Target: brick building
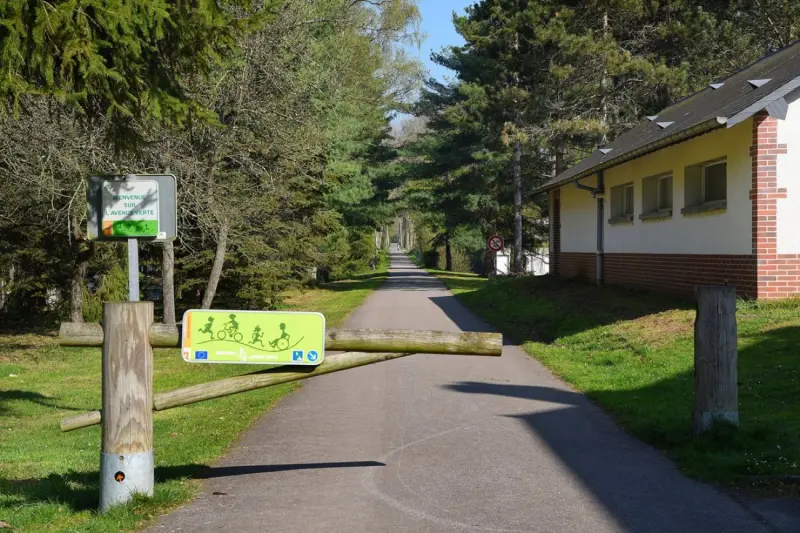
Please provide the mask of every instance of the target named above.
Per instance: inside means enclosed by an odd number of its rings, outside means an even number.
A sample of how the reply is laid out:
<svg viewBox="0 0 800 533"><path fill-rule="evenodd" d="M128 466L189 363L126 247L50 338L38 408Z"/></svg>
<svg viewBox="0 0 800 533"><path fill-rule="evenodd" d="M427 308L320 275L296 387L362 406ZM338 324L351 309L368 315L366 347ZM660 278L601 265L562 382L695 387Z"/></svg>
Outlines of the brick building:
<svg viewBox="0 0 800 533"><path fill-rule="evenodd" d="M787 297L800 294L800 69L800 41L761 60L650 117L533 192L549 194L550 228L550 272L563 277L583 277L597 282L690 295L697 284L734 284L740 296L759 299Z"/></svg>

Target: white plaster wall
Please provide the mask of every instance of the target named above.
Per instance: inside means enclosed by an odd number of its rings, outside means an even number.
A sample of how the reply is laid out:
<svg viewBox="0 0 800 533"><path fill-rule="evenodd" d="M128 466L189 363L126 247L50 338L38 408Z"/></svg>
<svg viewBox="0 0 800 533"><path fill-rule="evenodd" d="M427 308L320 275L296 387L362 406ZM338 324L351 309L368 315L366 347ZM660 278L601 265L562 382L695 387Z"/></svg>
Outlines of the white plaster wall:
<svg viewBox="0 0 800 533"><path fill-rule="evenodd" d="M752 202L749 197L752 181L751 157L749 151L752 144L752 118L729 129L723 128L606 170L605 175L604 251L608 253L713 254L752 254ZM684 168L688 166L724 157L727 157L727 210L719 212L687 216L680 214L684 204ZM595 225L596 205L589 192L579 190L572 184L561 188L562 251L590 252L595 250L596 242ZM673 213L672 218L644 221L638 218L642 211L642 179L671 171L673 176ZM608 224L611 186L634 182L634 220L632 224ZM595 183L595 178L583 182Z"/></svg>
<svg viewBox="0 0 800 533"><path fill-rule="evenodd" d="M561 252L594 252L596 248L596 201L592 196L590 192L578 189L574 183L561 188L560 192ZM596 186L596 177L592 176L581 181L581 183L590 186Z"/></svg>
<svg viewBox="0 0 800 533"><path fill-rule="evenodd" d="M525 254L526 268L526 272L530 273L536 276L549 273L549 253L547 249L538 249L535 254L529 252ZM495 254L495 269L497 275L508 275L510 271L510 255L507 251Z"/></svg>
<svg viewBox="0 0 800 533"><path fill-rule="evenodd" d="M495 269L497 275L508 275L510 270L510 254L507 252L500 253L495 253Z"/></svg>
<svg viewBox="0 0 800 533"><path fill-rule="evenodd" d="M778 188L787 188L787 198L777 200L777 253L782 254L800 254L800 99L789 105L786 120L778 120L778 144L787 144L787 153L778 156L777 167L777 174Z"/></svg>
<svg viewBox="0 0 800 533"><path fill-rule="evenodd" d="M540 249L533 253L526 254L526 272L533 274L535 276L545 275L549 273L549 251L546 249Z"/></svg>

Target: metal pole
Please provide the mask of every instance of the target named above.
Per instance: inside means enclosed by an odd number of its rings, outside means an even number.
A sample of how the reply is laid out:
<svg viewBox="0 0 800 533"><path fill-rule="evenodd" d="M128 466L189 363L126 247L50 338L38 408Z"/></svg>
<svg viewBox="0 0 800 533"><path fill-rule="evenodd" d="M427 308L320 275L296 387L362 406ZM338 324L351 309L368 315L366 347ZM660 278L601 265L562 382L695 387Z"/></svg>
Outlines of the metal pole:
<svg viewBox="0 0 800 533"><path fill-rule="evenodd" d="M127 249L128 253L129 301L134 302L139 302L139 269L138 246L138 239L128 239Z"/></svg>
<svg viewBox="0 0 800 533"><path fill-rule="evenodd" d="M604 208L604 193L605 189L604 178L604 170L598 171L598 181L596 190L597 216L597 235L596 258L596 285L601 287L604 283L604 225L605 221Z"/></svg>

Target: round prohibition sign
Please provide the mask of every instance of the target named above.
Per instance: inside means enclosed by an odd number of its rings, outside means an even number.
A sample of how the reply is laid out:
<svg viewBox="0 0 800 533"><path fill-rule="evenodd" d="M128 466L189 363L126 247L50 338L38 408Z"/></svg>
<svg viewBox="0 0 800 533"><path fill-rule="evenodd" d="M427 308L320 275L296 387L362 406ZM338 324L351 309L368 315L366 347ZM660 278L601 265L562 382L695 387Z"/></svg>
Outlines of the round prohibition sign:
<svg viewBox="0 0 800 533"><path fill-rule="evenodd" d="M503 249L504 245L503 239L497 235L489 237L487 242L487 246L492 252L497 252Z"/></svg>

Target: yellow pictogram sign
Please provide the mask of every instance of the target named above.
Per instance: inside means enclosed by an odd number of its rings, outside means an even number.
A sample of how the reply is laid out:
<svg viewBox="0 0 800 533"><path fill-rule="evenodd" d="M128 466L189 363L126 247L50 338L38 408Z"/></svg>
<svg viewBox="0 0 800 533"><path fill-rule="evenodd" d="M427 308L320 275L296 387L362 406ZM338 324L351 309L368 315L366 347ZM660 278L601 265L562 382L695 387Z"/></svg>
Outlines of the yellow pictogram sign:
<svg viewBox="0 0 800 533"><path fill-rule="evenodd" d="M209 363L268 364L285 365L318 365L323 361L325 344L325 319L322 314L309 312L292 312L213 310L188 310L183 317L182 356L186 362Z"/></svg>

